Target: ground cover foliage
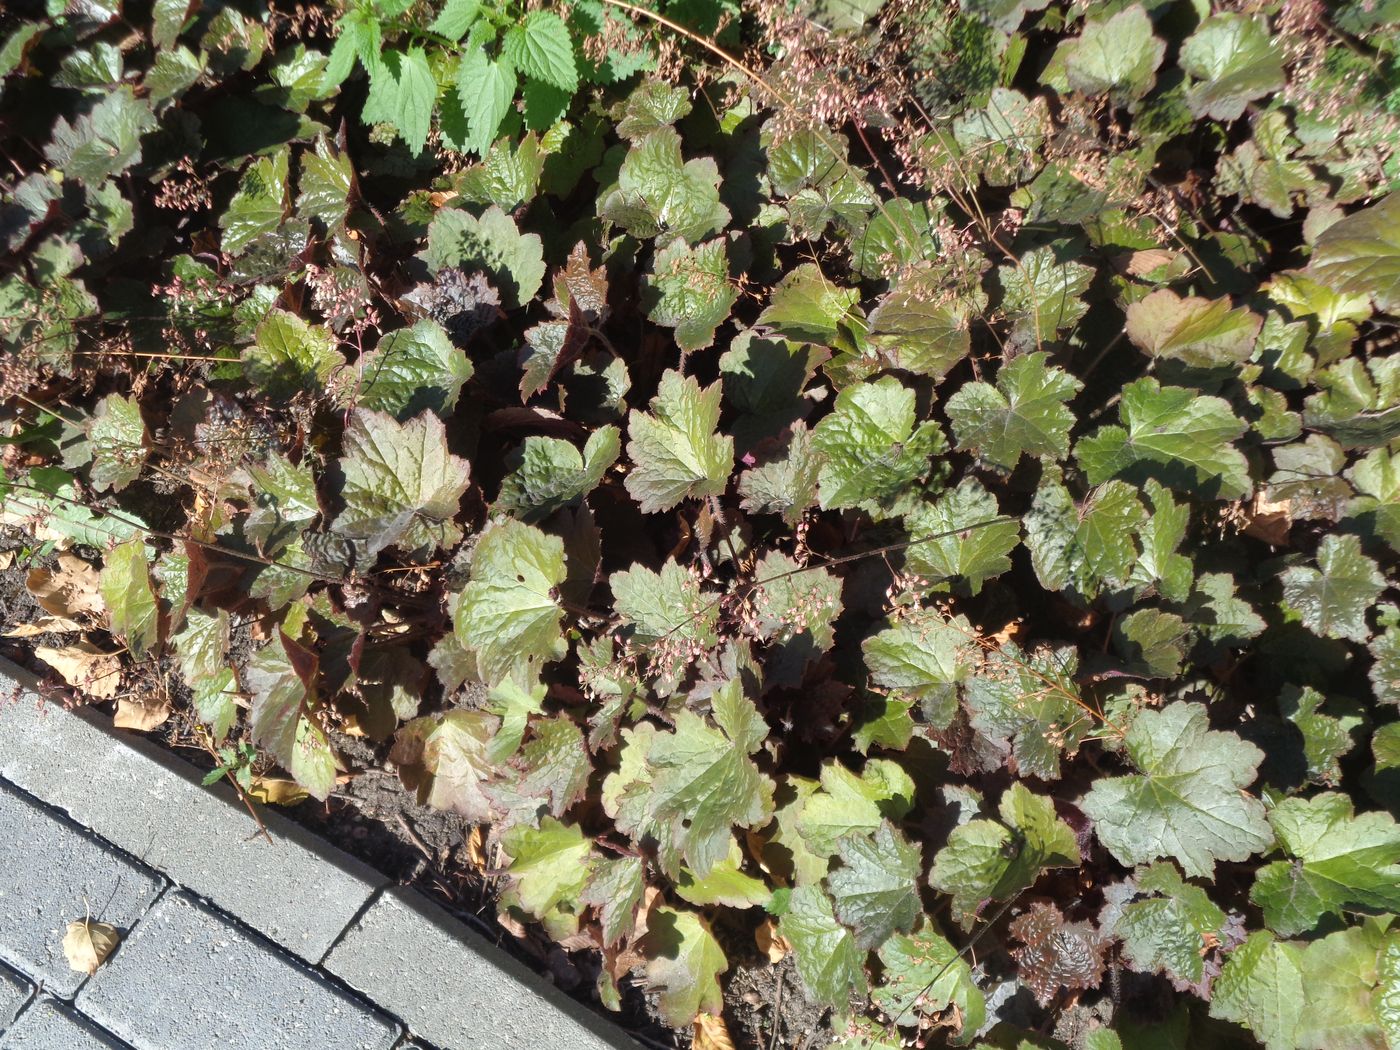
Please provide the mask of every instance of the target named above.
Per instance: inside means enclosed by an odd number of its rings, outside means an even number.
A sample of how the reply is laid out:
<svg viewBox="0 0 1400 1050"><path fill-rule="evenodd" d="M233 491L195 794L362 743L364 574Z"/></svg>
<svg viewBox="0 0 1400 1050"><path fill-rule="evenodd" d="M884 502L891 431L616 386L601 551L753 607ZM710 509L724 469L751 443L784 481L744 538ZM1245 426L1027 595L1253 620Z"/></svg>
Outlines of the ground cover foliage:
<svg viewBox="0 0 1400 1050"><path fill-rule="evenodd" d="M422 801L486 825L502 859L502 915L601 958L596 995L609 1008L643 985L661 1017L705 1046L777 1044L781 1031L726 1032L726 974L764 958L791 966L842 1050L919 1046L1371 1048L1400 1045L1399 613L1391 587L1400 539L1400 194L1400 8L1392 3L1270 3L825 0L810 8L710 0L519 2L356 0L335 9L175 0L10 4L3 27L0 332L5 347L3 520L61 559L29 580L47 618L18 628L50 667L139 729L175 714L195 721L245 795L278 769L316 800L353 774L340 742L361 737Z"/></svg>

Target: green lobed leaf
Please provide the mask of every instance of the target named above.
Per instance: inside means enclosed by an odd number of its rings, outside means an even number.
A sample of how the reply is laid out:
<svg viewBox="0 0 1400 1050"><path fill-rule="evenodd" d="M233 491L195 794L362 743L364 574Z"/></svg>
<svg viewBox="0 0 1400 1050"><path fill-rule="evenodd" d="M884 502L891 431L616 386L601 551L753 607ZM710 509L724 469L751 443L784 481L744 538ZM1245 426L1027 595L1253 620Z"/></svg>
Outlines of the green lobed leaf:
<svg viewBox="0 0 1400 1050"><path fill-rule="evenodd" d="M1307 799L1282 799L1268 814L1280 847L1291 860L1275 861L1258 869L1250 898L1263 909L1265 920L1271 930L1285 936L1310 932L1325 915L1340 915L1343 911L1394 912L1400 909L1400 829L1388 813L1370 812L1354 815L1350 797L1330 792Z"/></svg>
<svg viewBox="0 0 1400 1050"><path fill-rule="evenodd" d="M921 852L886 820L876 830L872 836L847 836L836 845L841 864L826 879L837 919L854 930L858 947L868 949L880 947L895 933L911 930L921 911L917 883L922 871Z"/></svg>
<svg viewBox="0 0 1400 1050"><path fill-rule="evenodd" d="M150 454L148 437L138 400L113 393L103 398L88 421L87 434L92 456L92 464L89 476L95 489L120 491L139 478Z"/></svg>
<svg viewBox="0 0 1400 1050"><path fill-rule="evenodd" d="M1209 729L1205 706L1177 701L1160 710L1142 710L1135 716L1124 741L1125 752L1140 772L1097 780L1082 799L1079 807L1095 822L1095 834L1117 861L1130 865L1165 857L1177 860L1189 877L1211 876L1217 861L1242 861L1267 848L1274 840L1261 803L1243 791L1253 780L1264 753L1235 734Z"/></svg>
<svg viewBox="0 0 1400 1050"><path fill-rule="evenodd" d="M255 652L245 668L245 685L253 695L250 714L250 731L252 742L263 748L313 797L325 801L334 787L337 762L327 736L320 723L321 706L317 693L318 656L279 629L277 636Z"/></svg>
<svg viewBox="0 0 1400 1050"><path fill-rule="evenodd" d="M796 887L790 896L787 909L779 920L779 933L791 945L798 975L809 1000L820 1005L843 1009L851 995L863 995L868 987L864 965L866 952L859 948L852 933L836 920L831 901L818 885Z"/></svg>
<svg viewBox="0 0 1400 1050"><path fill-rule="evenodd" d="M370 66L370 88L362 114L364 124L385 123L394 128L412 153L419 153L426 143L437 96L438 88L423 48L411 47L406 50L387 49L379 53L379 60Z"/></svg>
<svg viewBox="0 0 1400 1050"><path fill-rule="evenodd" d="M1306 627L1318 636L1345 639L1364 644L1371 635L1365 616L1387 585L1375 562L1363 554L1357 536L1328 535L1322 541L1317 552L1317 568L1296 565L1282 573L1283 598L1287 606L1298 614Z"/></svg>
<svg viewBox="0 0 1400 1050"><path fill-rule="evenodd" d="M557 603L556 590L566 577L564 541L529 525L510 519L491 525L482 535L473 554L470 582L466 585L454 619L456 637L463 645L476 652L482 675L492 684L511 677L524 684L535 680L540 664L562 658L567 649L562 634L563 609Z"/></svg>
<svg viewBox="0 0 1400 1050"><path fill-rule="evenodd" d="M659 325L674 328L676 341L681 350L686 353L706 348L713 343L717 327L727 320L739 292L730 284L728 258L724 240L716 239L692 247L679 239L656 253L650 273L644 278L643 297L649 319Z"/></svg>
<svg viewBox="0 0 1400 1050"><path fill-rule="evenodd" d="M672 1026L681 1027L691 1023L699 1012L718 1014L724 1002L718 977L728 969L728 960L705 920L694 911L677 909L662 905L651 914L641 948L647 959L647 984L659 991L659 1009L663 1019Z"/></svg>
<svg viewBox="0 0 1400 1050"><path fill-rule="evenodd" d="M664 374L648 414L634 409L629 418L627 453L634 464L624 483L644 514L668 510L687 498L701 498L723 494L733 465L733 439L715 432L719 419L721 388L718 383L703 389L694 378L672 370Z"/></svg>
<svg viewBox="0 0 1400 1050"><path fill-rule="evenodd" d="M152 583L145 545L141 538L133 536L108 551L101 574L100 589L103 603L108 613L111 632L123 640L135 660L141 660L158 645L160 637L160 617L156 594Z"/></svg>
<svg viewBox="0 0 1400 1050"><path fill-rule="evenodd" d="M359 384L356 400L364 408L389 413L402 422L426 409L446 418L456 405L462 387L473 375L473 365L462 350L452 344L447 332L434 320L425 317L408 328L391 332L383 336L376 347L358 362Z"/></svg>
<svg viewBox="0 0 1400 1050"><path fill-rule="evenodd" d="M1182 46L1179 65L1194 79L1186 87L1186 101L1193 114L1227 122L1239 118L1250 101L1269 95L1284 85L1283 59L1277 38L1271 34L1265 18L1226 11L1206 18Z"/></svg>
<svg viewBox="0 0 1400 1050"><path fill-rule="evenodd" d="M242 351L243 371L248 381L273 398L289 398L301 393L324 395L331 376L346 363L335 347L335 340L331 333L321 326L309 324L297 315L281 309L273 309L258 324L254 344Z"/></svg>
<svg viewBox="0 0 1400 1050"><path fill-rule="evenodd" d="M948 401L947 411L959 449L975 449L982 460L1009 470L1016 466L1022 455L1064 458L1069 452L1068 434L1076 419L1066 404L1082 389L1083 383L1058 368L1047 367L1048 354L1037 352L1016 357L998 372L995 386L978 381L963 384Z"/></svg>
<svg viewBox="0 0 1400 1050"><path fill-rule="evenodd" d="M1251 357L1263 319L1243 307L1232 309L1229 299L1210 300L1193 296L1181 297L1168 289L1159 289L1127 307L1127 332L1132 343L1152 358L1182 362L1186 366L1205 369L1238 366Z"/></svg>
<svg viewBox="0 0 1400 1050"><path fill-rule="evenodd" d="M402 424L386 413L359 408L352 411L344 436L340 468L344 476L342 495L346 506L331 526L338 534L365 542L371 554L395 546L407 552L430 553L434 548L454 545L463 533L455 521L461 498L469 483L469 463L449 452L444 424L435 414L425 411Z"/></svg>

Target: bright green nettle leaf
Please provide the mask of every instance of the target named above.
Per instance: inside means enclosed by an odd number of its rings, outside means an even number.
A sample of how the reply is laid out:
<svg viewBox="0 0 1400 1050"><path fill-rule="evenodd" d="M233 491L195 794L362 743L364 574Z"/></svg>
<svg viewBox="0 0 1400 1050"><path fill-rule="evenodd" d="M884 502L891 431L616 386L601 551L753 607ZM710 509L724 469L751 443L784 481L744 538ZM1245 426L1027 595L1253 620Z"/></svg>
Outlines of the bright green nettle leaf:
<svg viewBox="0 0 1400 1050"><path fill-rule="evenodd" d="M672 509L684 499L717 496L725 491L733 464L734 439L716 432L720 411L721 385L717 383L703 389L695 379L672 370L663 375L657 394L651 401L649 414L633 409L629 419L627 452L634 466L624 482L628 492L636 499L643 514Z"/></svg>
<svg viewBox="0 0 1400 1050"><path fill-rule="evenodd" d="M780 451L766 458L760 457L759 464L741 473L738 485L742 508L751 513L781 515L789 525L795 525L807 510L816 503L821 458L814 448L811 433L804 422L799 421L790 428L788 439Z"/></svg>
<svg viewBox="0 0 1400 1050"><path fill-rule="evenodd" d="M110 628L113 634L124 640L133 657L139 661L159 643L159 611L156 594L153 587L144 542L140 537L132 537L108 551L101 574L101 595L110 619Z"/></svg>
<svg viewBox="0 0 1400 1050"><path fill-rule="evenodd" d="M1376 634L1369 643L1369 651L1373 661L1369 676L1377 702L1400 706L1400 624L1396 623L1393 607L1388 607L1388 616L1383 615L1382 620L1385 630Z"/></svg>
<svg viewBox="0 0 1400 1050"><path fill-rule="evenodd" d="M495 765L491 758L491 744L500 726L500 719L486 712L459 710L413 719L398 730L389 758L397 767L405 787L416 792L419 803L459 814L469 821L482 822L495 819L495 811L485 789L494 775Z"/></svg>
<svg viewBox="0 0 1400 1050"><path fill-rule="evenodd" d="M322 706L317 696L318 655L302 646L279 629L278 636L253 654L245 670L245 684L253 695L250 716L250 729L253 743L265 749L313 797L325 801L334 787L337 762L321 723Z"/></svg>
<svg viewBox="0 0 1400 1050"><path fill-rule="evenodd" d="M645 79L630 93L625 101L613 114L619 119L616 128L618 136L628 141L635 141L662 127L669 127L691 112L692 107L689 92L681 86L674 86L664 81L650 77Z"/></svg>
<svg viewBox="0 0 1400 1050"><path fill-rule="evenodd" d="M1377 773L1400 768L1400 723L1390 723L1377 729L1372 736L1372 753Z"/></svg>
<svg viewBox="0 0 1400 1050"><path fill-rule="evenodd" d="M404 51L388 49L381 52L377 61L368 67L370 72L370 88L362 114L362 120L366 125L387 124L394 128L412 153L420 153L427 141L437 97L437 85L423 48L412 47Z"/></svg>
<svg viewBox="0 0 1400 1050"><path fill-rule="evenodd" d="M582 902L597 909L603 932L604 944L610 947L633 932L637 909L642 900L645 888L643 862L640 857L624 856L616 858L595 858L588 882L581 896Z"/></svg>
<svg viewBox="0 0 1400 1050"><path fill-rule="evenodd" d="M578 89L578 76L573 47L568 28L558 14L552 11L536 10L528 13L521 22L507 30L503 42L502 52L523 75L569 93Z"/></svg>
<svg viewBox="0 0 1400 1050"><path fill-rule="evenodd" d="M1400 313L1400 193L1391 193L1377 203L1342 219L1326 229L1318 238L1307 269L1317 280L1338 294L1370 297L1378 309L1388 313Z"/></svg>
<svg viewBox="0 0 1400 1050"><path fill-rule="evenodd" d="M661 127L633 144L620 168L617 185L604 193L599 205L599 215L638 238L656 237L662 242L678 235L693 244L726 228L731 214L719 201L720 174L714 159L706 157L683 161L680 135L671 127Z"/></svg>
<svg viewBox="0 0 1400 1050"><path fill-rule="evenodd" d="M1358 495L1347 506L1347 517L1360 520L1367 531L1376 534L1395 550L1400 552L1400 453L1392 453L1386 448L1375 448L1345 472Z"/></svg>
<svg viewBox="0 0 1400 1050"><path fill-rule="evenodd" d="M275 553L301 535L304 529L321 513L315 478L308 461L295 466L286 458L274 452L263 463L251 464L245 468L250 484L252 506L243 524L245 535L255 542L264 553Z"/></svg>
<svg viewBox="0 0 1400 1050"><path fill-rule="evenodd" d="M956 711L958 686L966 679L975 663L977 633L963 616L947 620L935 610L923 610L904 617L892 626L865 640L863 644L866 665L875 684L886 688L907 692L921 701L926 719L935 729L945 729Z"/></svg>
<svg viewBox="0 0 1400 1050"><path fill-rule="evenodd" d="M270 397L281 400L301 394L324 395L331 376L345 365L345 359L335 348L335 337L323 327L310 324L288 311L274 308L258 325L254 344L242 351L243 371L247 380Z"/></svg>
<svg viewBox="0 0 1400 1050"><path fill-rule="evenodd" d="M921 1019L939 1020L961 1024L948 1038L957 1046L974 1039L987 1019L985 999L974 978L971 965L937 930L932 921L924 917L913 934L892 936L878 951L885 974L880 984L872 990L871 998L893 1025L910 1028L921 1027ZM951 1007L957 1010L951 1017L938 1018ZM883 1050L880 1046L869 1044L867 1050Z"/></svg>
<svg viewBox="0 0 1400 1050"><path fill-rule="evenodd" d="M1003 748L1009 747L1020 772L1046 781L1060 778L1062 751L1072 755L1095 725L1073 681L1079 667L1076 649L1067 646L1053 649L1045 647L1025 653L1010 642L992 652L966 685L966 702L973 728Z"/></svg>
<svg viewBox="0 0 1400 1050"><path fill-rule="evenodd" d="M1356 747L1357 739L1367 722L1359 705L1345 698L1338 698L1324 711L1324 696L1315 689L1289 686L1279 696L1279 712L1296 726L1303 739L1303 751L1307 764L1307 776L1309 780L1335 785L1341 781L1340 759Z"/></svg>
<svg viewBox="0 0 1400 1050"><path fill-rule="evenodd" d="M858 322L859 291L836 284L824 275L816 263L804 263L786 273L772 292L769 305L758 318L758 324L768 326L785 337L829 346L835 345L842 335L842 329Z"/></svg>
<svg viewBox="0 0 1400 1050"><path fill-rule="evenodd" d="M357 402L363 407L389 413L401 421L429 409L441 416L447 416L455 407L462 387L473 375L473 366L463 351L453 345L446 331L436 321L424 318L410 327L389 333L358 363L359 383Z"/></svg>
<svg viewBox="0 0 1400 1050"><path fill-rule="evenodd" d="M1176 859L1189 877L1210 877L1217 861L1243 861L1267 848L1274 840L1261 803L1243 791L1254 779L1264 753L1233 733L1210 730L1205 706L1177 701L1160 710L1143 710L1136 715L1124 741L1125 751L1140 773L1096 781L1081 801L1081 809L1095 821L1096 836L1120 863L1132 865L1164 857Z"/></svg>
<svg viewBox="0 0 1400 1050"><path fill-rule="evenodd" d="M943 301L944 297L922 288L922 282L908 281L882 299L870 315L867 337L870 344L880 349L893 364L907 371L940 379L968 354L971 344L968 313L964 307Z"/></svg>
<svg viewBox="0 0 1400 1050"><path fill-rule="evenodd" d="M385 413L356 408L344 435L340 467L345 479L342 494L346 508L334 522L333 531L364 542L372 554L394 545L405 551L427 553L436 548L452 546L463 534L454 520L460 509L460 500L469 483L469 463L448 451L445 424L434 414L426 411L402 424Z"/></svg>
<svg viewBox="0 0 1400 1050"><path fill-rule="evenodd" d="M701 906L717 904L735 908L764 907L771 901L772 893L766 881L743 872L744 855L737 842L731 839L729 852L725 859L718 863L705 878L699 879L687 868L682 868L676 890L680 897L690 903Z"/></svg>
<svg viewBox="0 0 1400 1050"><path fill-rule="evenodd" d="M1100 928L1105 935L1121 938L1124 957L1131 969L1144 973L1164 973L1180 991L1191 990L1205 998L1210 985L1205 962L1213 947L1231 942L1230 919L1201 888L1184 881L1176 868L1168 863L1156 863L1141 870L1122 887L1112 887L1106 894L1110 901L1101 917ZM1119 896L1131 895L1132 899L1120 903Z"/></svg>
<svg viewBox="0 0 1400 1050"><path fill-rule="evenodd" d="M820 776L820 790L810 794L797 810L795 830L802 846L815 857L829 857L837 852L842 839L853 834L874 833L885 820L898 821L910 811L916 787L908 774L895 762L885 759L875 759L868 762L860 775L856 775L834 760L824 764Z"/></svg>
<svg viewBox="0 0 1400 1050"><path fill-rule="evenodd" d="M648 318L657 324L675 329L677 344L683 352L705 349L713 343L717 327L728 319L731 308L738 297L738 291L730 284L728 258L724 240L716 239L692 247L679 239L656 253L651 272L644 279L643 298Z"/></svg>
<svg viewBox="0 0 1400 1050"><path fill-rule="evenodd" d="M1177 361L1189 367L1205 369L1226 367L1234 368L1251 358L1263 319L1244 307L1232 309L1229 299L1212 300L1191 296L1181 297L1168 289L1158 289L1127 308L1127 335L1134 345L1153 358Z"/></svg>
<svg viewBox="0 0 1400 1050"><path fill-rule="evenodd" d="M1032 564L1042 585L1051 590L1070 590L1090 599L1106 584L1125 583L1140 553L1132 537L1146 515L1134 487L1115 479L1095 488L1082 503L1077 503L1059 480L1058 470L1046 473L1036 491L1033 503L1024 520L1026 544L1032 554Z"/></svg>
<svg viewBox="0 0 1400 1050"><path fill-rule="evenodd" d="M808 999L818 1004L844 1009L852 996L863 996L867 988L867 978L864 967L866 952L857 945L854 935L835 918L831 901L819 886L808 885L795 888L779 921L779 933L792 947L796 967Z"/></svg>
<svg viewBox="0 0 1400 1050"><path fill-rule="evenodd" d="M1194 79L1186 86L1186 101L1193 114L1223 121L1239 119L1250 101L1267 96L1284 86L1283 56L1277 38L1272 35L1265 17L1228 12L1213 15L1203 21L1181 48L1180 65Z"/></svg>
<svg viewBox="0 0 1400 1050"><path fill-rule="evenodd" d="M535 436L527 437L523 446L507 460L513 471L502 481L497 506L526 522L539 522L559 509L574 503L596 487L621 453L620 434L616 427L606 426L592 432L581 454L573 443L562 439Z"/></svg>
<svg viewBox="0 0 1400 1050"><path fill-rule="evenodd" d="M886 820L871 836L849 836L837 844L841 865L828 876L827 883L838 919L855 931L857 947L867 949L880 947L893 933L911 930L921 911L917 883L922 872L921 851Z"/></svg>
<svg viewBox="0 0 1400 1050"><path fill-rule="evenodd" d="M853 236L851 243L852 266L863 277L874 280L891 275L910 265L936 256L939 242L938 227L939 209L930 203L898 198L885 203L862 229Z"/></svg>
<svg viewBox="0 0 1400 1050"><path fill-rule="evenodd" d="M240 255L259 235L274 232L281 227L288 205L288 152L284 147L270 156L254 160L244 172L238 190L219 219L219 225L223 231L222 250L229 255Z"/></svg>
<svg viewBox="0 0 1400 1050"><path fill-rule="evenodd" d="M537 828L521 825L510 828L502 835L501 846L511 859L508 868L509 888L501 900L506 907L516 906L553 929L576 927L578 914L583 906L580 899L590 873L592 859L592 843L576 826L564 824L550 816L544 816Z"/></svg>
<svg viewBox="0 0 1400 1050"><path fill-rule="evenodd" d="M718 1014L723 1006L723 994L717 977L728 969L728 960L704 919L693 911L661 906L649 916L647 934L639 946L648 960L646 970L648 985L660 991L659 1011L666 1022L676 1027L686 1027L700 1011Z"/></svg>
<svg viewBox="0 0 1400 1050"><path fill-rule="evenodd" d="M192 691L195 710L200 719L209 726L216 744L221 744L231 729L239 713L236 697L237 687L234 672L225 663L230 641L230 625L228 611L220 609L214 614L207 613L197 607L192 606L186 610L184 624L171 638L183 678Z"/></svg>
<svg viewBox="0 0 1400 1050"><path fill-rule="evenodd" d="M92 456L90 479L95 489L120 491L139 477L149 454L146 429L137 399L123 397L118 394L109 394L101 400L87 424L88 441Z"/></svg>
<svg viewBox="0 0 1400 1050"><path fill-rule="evenodd" d="M1400 911L1400 829L1387 812L1367 812L1355 817L1351 799L1342 794L1326 793L1310 799L1291 798L1282 800L1268 814L1281 848L1291 859L1272 862L1259 870L1250 898L1263 909L1268 927L1283 936L1310 932L1324 916L1351 911L1376 913Z"/></svg>
<svg viewBox="0 0 1400 1050"><path fill-rule="evenodd" d="M668 693L684 675L686 668L718 643L717 627L719 606L712 596L702 592L699 574L669 558L659 574L639 565L612 574L609 580L615 608L632 640L646 650L651 668L660 678L659 688Z"/></svg>
<svg viewBox="0 0 1400 1050"><path fill-rule="evenodd" d="M1066 71L1071 87L1089 94L1111 94L1116 101L1123 103L1135 101L1148 93L1153 86L1154 74L1165 55L1165 43L1153 35L1151 21L1141 5L1133 5L1102 21L1089 22L1080 36L1069 43L1066 58Z"/></svg>
<svg viewBox="0 0 1400 1050"><path fill-rule="evenodd" d="M814 431L814 446L825 457L819 472L819 499L824 510L859 507L877 515L890 510L901 496L910 496L912 486L929 473L931 457L946 451L946 442L936 422L916 422L915 393L890 375L876 381L851 385L839 393L833 412L820 421Z"/></svg>
<svg viewBox="0 0 1400 1050"><path fill-rule="evenodd" d="M678 852L698 879L704 879L726 857L734 828L756 828L770 820L774 808L772 780L760 772L750 756L759 749L769 729L736 680L717 690L712 700L713 723L687 709L677 713L674 731L654 733L651 738L644 769L627 790L645 804L645 823L666 835L661 863L674 877L679 867L668 851Z"/></svg>
<svg viewBox="0 0 1400 1050"><path fill-rule="evenodd" d="M319 221L331 233L343 227L348 212L353 173L349 155L336 150L323 138L318 141L315 151L302 154L299 192L296 202L297 213L300 217Z"/></svg>
<svg viewBox="0 0 1400 1050"><path fill-rule="evenodd" d="M1171 678L1178 674L1186 654L1186 644L1189 633L1186 623L1179 615L1152 608L1137 609L1114 623L1113 638L1115 646L1125 661L1125 669L1130 673L1146 677Z"/></svg>
<svg viewBox="0 0 1400 1050"><path fill-rule="evenodd" d="M958 486L945 492L933 503L922 503L905 517L905 526L913 542L906 550L906 563L909 569L937 584L953 580L963 581L972 595L979 593L984 582L1012 569L1009 555L1020 541L1020 527L1016 520L1002 517L996 499L974 478L965 478Z"/></svg>
<svg viewBox="0 0 1400 1050"><path fill-rule="evenodd" d="M1268 931L1258 931L1231 955L1213 986L1210 1015L1244 1024L1268 1050L1358 1050L1389 1045L1394 1031L1397 961L1400 951L1400 938L1373 924L1338 931L1311 943L1278 940Z"/></svg>
<svg viewBox="0 0 1400 1050"><path fill-rule="evenodd" d="M1286 570L1281 577L1285 604L1300 616L1304 626L1321 637L1345 639L1365 644L1371 633L1366 621L1367 614L1388 584L1376 563L1362 553L1360 541L1356 536L1329 535L1324 538L1317 553L1317 567L1295 566Z"/></svg>
<svg viewBox="0 0 1400 1050"><path fill-rule="evenodd" d="M422 256L434 273L451 267L471 272L484 270L501 293L502 306L516 309L533 299L540 289L546 272L541 238L536 234L521 234L514 220L494 204L477 218L461 208L445 208L438 212L429 225L427 246Z"/></svg>
<svg viewBox="0 0 1400 1050"><path fill-rule="evenodd" d="M443 134L453 147L486 156L516 94L517 74L514 66L508 58L491 59L485 48L467 49L459 64L456 85L456 97L462 108L462 118L465 128L456 127L445 109L443 116Z"/></svg>
<svg viewBox="0 0 1400 1050"><path fill-rule="evenodd" d="M1235 415L1226 401L1179 387L1163 387L1153 378L1144 378L1124 387L1119 408L1123 426L1106 426L1076 444L1075 455L1093 485L1121 475L1134 479L1153 477L1179 492L1222 499L1246 498L1252 491L1247 462L1233 442L1243 434L1247 425Z"/></svg>
<svg viewBox="0 0 1400 1050"><path fill-rule="evenodd" d="M71 122L60 116L53 127L52 141L44 150L45 158L68 178L90 186L100 185L107 177L122 173L141 159L141 137L157 126L151 100L136 98L132 85L122 84L108 94L87 113Z"/></svg>
<svg viewBox="0 0 1400 1050"><path fill-rule="evenodd" d="M1081 382L1058 368L1047 367L1048 354L1037 352L1018 356L999 371L995 386L981 382L967 382L948 401L947 410L959 448L976 450L982 460L1007 469L1013 468L1023 454L1063 458L1069 453L1069 433L1075 417L1066 404L1083 388Z"/></svg>
<svg viewBox="0 0 1400 1050"><path fill-rule="evenodd" d="M557 602L556 590L567 576L563 540L531 526L509 519L491 526L482 536L473 554L470 581L465 588L454 619L457 640L476 652L480 669L487 681L496 682L511 676L521 682L534 681L540 664L562 658L566 650L561 627L564 612Z"/></svg>
<svg viewBox="0 0 1400 1050"><path fill-rule="evenodd" d="M953 829L946 846L937 853L929 878L933 888L952 895L953 917L966 929L972 924L983 901L1011 897L1031 886L1046 868L1079 866L1080 854L1073 830L1055 814L1053 802L1015 783L1004 793L999 808L1001 822L978 818Z"/></svg>
<svg viewBox="0 0 1400 1050"><path fill-rule="evenodd" d="M1012 324L1010 338L1014 345L1039 347L1044 341L1053 340L1060 331L1073 327L1087 312L1088 306L1081 297L1093 280L1095 271L1090 267L1071 261L1060 261L1055 248L1046 246L1034 250L1021 257L1018 264L1000 267L999 273L1005 294L1002 307Z"/></svg>
<svg viewBox="0 0 1400 1050"><path fill-rule="evenodd" d="M1143 489L1151 504L1151 512L1141 524L1139 534L1142 550L1137 563L1130 575L1129 582L1141 592L1153 587L1171 601L1185 601L1190 594L1194 575L1194 566L1188 557L1177 552L1185 537L1192 508L1188 503L1177 503L1166 488L1155 481L1149 480ZM1214 640L1222 640L1229 635L1226 622L1211 619L1206 629ZM1233 584L1231 580L1228 595L1233 599ZM1217 591L1211 590L1211 598L1217 597Z"/></svg>

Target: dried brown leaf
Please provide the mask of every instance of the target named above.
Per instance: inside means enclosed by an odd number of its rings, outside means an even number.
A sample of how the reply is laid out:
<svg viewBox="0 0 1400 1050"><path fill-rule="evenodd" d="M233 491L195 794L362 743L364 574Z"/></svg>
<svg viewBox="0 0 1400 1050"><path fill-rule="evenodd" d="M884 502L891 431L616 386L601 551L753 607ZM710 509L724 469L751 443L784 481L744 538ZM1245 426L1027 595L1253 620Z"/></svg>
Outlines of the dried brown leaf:
<svg viewBox="0 0 1400 1050"><path fill-rule="evenodd" d="M169 701L157 698L122 697L118 701L113 723L115 728L146 732L157 728L165 723L173 713Z"/></svg>
<svg viewBox="0 0 1400 1050"><path fill-rule="evenodd" d="M74 971L92 975L118 945L121 938L117 929L110 925L85 918L69 924L62 945L65 957L69 965Z"/></svg>
<svg viewBox="0 0 1400 1050"><path fill-rule="evenodd" d="M105 652L85 639L73 644L60 647L37 646L33 652L38 658L55 669L69 685L93 699L109 699L115 696L120 684L121 666L118 654Z"/></svg>
<svg viewBox="0 0 1400 1050"><path fill-rule="evenodd" d="M105 619L106 612L100 591L100 573L92 565L70 553L64 552L58 555L56 569L36 568L29 571L25 584L38 605L51 615L68 619L80 619L85 616L99 622Z"/></svg>

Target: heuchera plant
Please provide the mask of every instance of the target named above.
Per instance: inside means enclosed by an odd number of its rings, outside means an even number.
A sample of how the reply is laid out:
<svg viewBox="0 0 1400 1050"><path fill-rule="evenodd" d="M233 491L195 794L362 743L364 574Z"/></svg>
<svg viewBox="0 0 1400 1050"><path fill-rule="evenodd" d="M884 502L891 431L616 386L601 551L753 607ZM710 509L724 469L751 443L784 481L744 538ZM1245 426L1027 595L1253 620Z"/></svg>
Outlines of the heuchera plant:
<svg viewBox="0 0 1400 1050"><path fill-rule="evenodd" d="M0 315L5 423L0 518L96 577L91 607L35 626L40 659L122 677L126 725L194 727L245 794L278 767L313 799L329 798L352 736L424 803L485 826L505 863L499 912L599 959L596 998L613 1010L640 983L666 1022L715 1047L732 973L782 961L844 1050L946 1045L1370 1050L1400 1045L1400 617L1392 584L1400 541L1400 36L1393 4L1062 3L1058 0L822 3L585 0L560 6L463 0L349 0L334 9L203 0L22 4L0 22L5 171L0 177Z"/></svg>

